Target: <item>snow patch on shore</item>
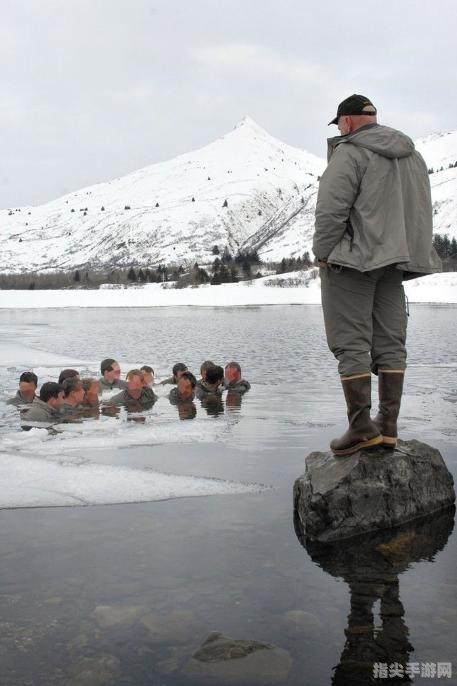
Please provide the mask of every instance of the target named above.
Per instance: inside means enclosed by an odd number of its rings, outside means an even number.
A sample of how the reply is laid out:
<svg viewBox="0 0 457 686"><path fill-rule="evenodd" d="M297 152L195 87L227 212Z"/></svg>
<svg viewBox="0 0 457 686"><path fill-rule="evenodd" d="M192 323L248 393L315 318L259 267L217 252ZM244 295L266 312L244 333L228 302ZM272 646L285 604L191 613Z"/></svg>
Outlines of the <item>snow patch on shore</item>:
<svg viewBox="0 0 457 686"><path fill-rule="evenodd" d="M265 277L251 282L232 283L215 286L210 285L183 289L163 288L161 284L147 284L135 288L87 290L0 291L0 308L50 308L73 307L83 308L150 307L176 307L183 306L206 307L224 307L299 304L320 305L320 278L305 278L305 272L291 272L283 275ZM405 282L405 290L411 303L457 303L457 272L436 274ZM290 280L301 280L304 284L292 287L279 285L281 281L286 282ZM266 285L272 281L278 281L278 286Z"/></svg>

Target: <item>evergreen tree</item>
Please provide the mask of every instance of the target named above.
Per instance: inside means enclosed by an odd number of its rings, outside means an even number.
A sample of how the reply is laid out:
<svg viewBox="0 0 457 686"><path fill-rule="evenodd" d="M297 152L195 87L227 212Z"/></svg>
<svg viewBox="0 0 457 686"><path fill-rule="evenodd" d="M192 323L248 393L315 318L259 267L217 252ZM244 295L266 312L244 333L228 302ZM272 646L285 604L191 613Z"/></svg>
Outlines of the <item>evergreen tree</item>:
<svg viewBox="0 0 457 686"><path fill-rule="evenodd" d="M130 281L137 281L137 276L134 268L132 267L131 266L127 274L127 279Z"/></svg>
<svg viewBox="0 0 457 686"><path fill-rule="evenodd" d="M78 270L76 270L74 274L73 279L74 281L79 283L80 281L80 274Z"/></svg>
<svg viewBox="0 0 457 686"><path fill-rule="evenodd" d="M231 263L233 259L228 247L229 246L225 246L222 257L222 262L226 264Z"/></svg>

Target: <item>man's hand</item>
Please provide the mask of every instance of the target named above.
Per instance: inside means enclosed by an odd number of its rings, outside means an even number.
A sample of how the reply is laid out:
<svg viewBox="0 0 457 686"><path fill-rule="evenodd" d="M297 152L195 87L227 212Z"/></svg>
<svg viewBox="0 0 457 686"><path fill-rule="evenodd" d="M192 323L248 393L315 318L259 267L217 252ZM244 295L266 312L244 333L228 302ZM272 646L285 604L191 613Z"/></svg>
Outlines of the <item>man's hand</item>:
<svg viewBox="0 0 457 686"><path fill-rule="evenodd" d="M318 266L324 268L328 268L328 262L323 260L318 260Z"/></svg>

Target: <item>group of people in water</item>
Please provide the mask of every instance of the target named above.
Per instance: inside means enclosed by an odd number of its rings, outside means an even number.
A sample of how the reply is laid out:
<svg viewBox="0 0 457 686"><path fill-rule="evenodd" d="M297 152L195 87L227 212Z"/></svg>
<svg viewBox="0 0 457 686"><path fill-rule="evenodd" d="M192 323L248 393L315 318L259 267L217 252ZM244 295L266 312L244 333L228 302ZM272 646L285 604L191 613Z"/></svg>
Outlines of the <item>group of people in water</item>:
<svg viewBox="0 0 457 686"><path fill-rule="evenodd" d="M200 368L201 379L197 379L184 363L178 362L173 367L171 376L156 384L153 368L147 365L131 370L121 380L121 367L115 359L107 358L100 363L100 379L90 377L82 378L76 369L65 369L61 371L57 382L49 381L42 384L38 394L38 378L34 372L28 371L22 373L19 380L19 387L14 397L7 400L7 404L16 406L21 412L22 427L47 426L67 421L78 421L85 417L99 416L101 410L106 415L115 415L122 405L130 414L151 408L158 399L153 387L172 385L168 398L170 403L177 406L181 418L189 418L196 415L194 399L199 399L210 414L218 414L221 408L223 391L227 390L226 405L239 406L243 395L250 387L249 382L242 378L239 362L232 361L222 367L209 360L204 361Z"/></svg>

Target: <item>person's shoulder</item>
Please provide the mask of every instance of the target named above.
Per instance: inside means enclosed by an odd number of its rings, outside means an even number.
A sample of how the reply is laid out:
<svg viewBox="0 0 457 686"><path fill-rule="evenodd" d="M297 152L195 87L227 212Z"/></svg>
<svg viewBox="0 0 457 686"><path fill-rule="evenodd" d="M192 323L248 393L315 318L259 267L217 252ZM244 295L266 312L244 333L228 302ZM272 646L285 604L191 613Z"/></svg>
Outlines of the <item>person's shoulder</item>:
<svg viewBox="0 0 457 686"><path fill-rule="evenodd" d="M168 395L168 398L171 404L177 404L179 399L178 396L177 392L177 388L172 388L174 389L171 389Z"/></svg>
<svg viewBox="0 0 457 686"><path fill-rule="evenodd" d="M164 385L173 384L175 383L173 377L169 377L159 382L159 385Z"/></svg>
<svg viewBox="0 0 457 686"><path fill-rule="evenodd" d="M247 391L251 388L251 384L245 379L241 379L232 387L230 387L230 390L234 390L236 392L243 393Z"/></svg>
<svg viewBox="0 0 457 686"><path fill-rule="evenodd" d="M147 386L142 389L142 393L141 395L142 399L149 401L153 401L157 400L157 397L153 390L153 389L148 386Z"/></svg>
<svg viewBox="0 0 457 686"><path fill-rule="evenodd" d="M16 395L8 399L6 402L7 405L12 405L17 406L23 404L30 404L32 403L27 403L20 397L18 392L17 391Z"/></svg>
<svg viewBox="0 0 457 686"><path fill-rule="evenodd" d="M125 402L127 394L125 390L121 390L120 392L108 398L104 401L108 404L121 404Z"/></svg>
<svg viewBox="0 0 457 686"><path fill-rule="evenodd" d="M116 387L124 390L128 388L128 385L126 381L124 380L119 379L116 383L115 386Z"/></svg>
<svg viewBox="0 0 457 686"><path fill-rule="evenodd" d="M24 410L24 419L27 421L31 420L36 421L46 421L53 418L57 418L59 416L59 412L50 407L49 405L38 398L35 398L33 402Z"/></svg>

